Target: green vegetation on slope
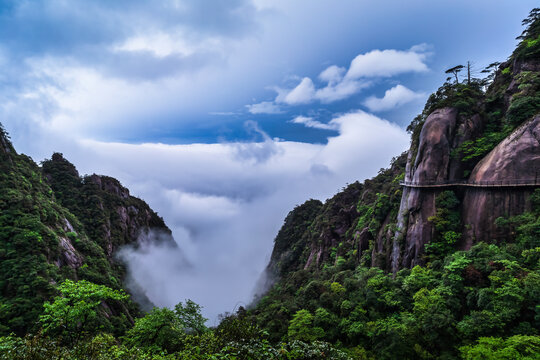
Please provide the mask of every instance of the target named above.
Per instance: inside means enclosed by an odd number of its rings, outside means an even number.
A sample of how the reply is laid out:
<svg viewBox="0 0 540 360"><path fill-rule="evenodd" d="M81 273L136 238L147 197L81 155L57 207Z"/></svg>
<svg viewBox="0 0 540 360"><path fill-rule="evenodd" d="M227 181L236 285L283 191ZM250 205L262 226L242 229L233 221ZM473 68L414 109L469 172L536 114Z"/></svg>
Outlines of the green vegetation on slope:
<svg viewBox="0 0 540 360"><path fill-rule="evenodd" d="M453 191L440 191L435 198L435 215L428 219L434 225L434 240L425 246L425 266L388 273L402 191L399 183L405 176L406 153L394 159L389 169L382 169L374 179L349 185L325 203L310 200L289 213L277 238L268 271L275 284L253 308L223 317L216 329L207 328L198 305L189 300L171 310L155 308L143 317L131 318L139 312L120 287L124 269L111 256L116 248L132 241L137 229L155 227L168 231L162 221L143 201L134 198L114 179L101 176L79 177L75 167L57 153L40 168L29 158L16 153L0 125L0 335L0 359L362 359L538 359L540 341L540 188L530 196L531 211L508 218L498 218L497 226L509 228L507 240L495 244L477 243L469 251L456 251L455 244L461 236L460 196ZM540 44L540 9L533 9L515 53L487 79L493 81L484 93L486 81L473 78L461 84L455 71L456 83L448 82L430 97L423 112L408 126L412 136L411 152L416 153L423 123L432 111L445 107L457 108L459 121L478 115L485 125L473 139L463 142L452 154L470 169L514 129L539 112L540 82L537 69Z"/></svg>
<svg viewBox="0 0 540 360"><path fill-rule="evenodd" d="M43 179L40 170L31 159L23 155L17 155L3 131L0 137L6 146L0 146L0 333L6 334L13 331L21 335L33 327L41 311L41 304L54 293L54 288L50 282L62 279L72 269L61 269L52 263L60 257L59 240L56 231L60 232L62 219L72 219L73 217L55 203L53 193Z"/></svg>
<svg viewBox="0 0 540 360"><path fill-rule="evenodd" d="M97 185L96 181L106 182L115 188L126 191L115 179L95 176L80 178L74 166L58 154L54 154L52 160L44 161L42 169L25 155L17 154L4 130L0 128L0 334L35 332L39 327L38 317L43 313L42 304L57 293L54 285L66 279L83 280L121 290L126 269L111 255L114 249L136 240L138 229L155 228L169 232L162 220L141 200L131 197L127 193L122 197ZM102 329L120 335L132 324L132 316L138 313L138 308L128 297L117 301L110 300L102 311L107 317L101 320ZM120 211L127 208L134 214L128 214L130 225L126 225Z"/></svg>
<svg viewBox="0 0 540 360"><path fill-rule="evenodd" d="M538 190L531 197L532 211L507 219L499 218L496 225L509 228L507 239L496 244L477 244L467 252L455 251L462 236L460 193L442 190L435 198L435 215L429 218L434 228L433 240L425 246L424 266L388 274L396 233L396 217L401 197L399 181L404 179L405 155L393 161L391 169L381 171L378 176L352 189L347 188L325 203L301 236L307 248L302 256L297 256L295 270L284 274L249 314L269 335L272 342L287 339L322 340L358 351L357 358L395 359L474 358L501 358L514 354L513 358L535 358L538 353L540 309L538 302L540 292L539 273L540 236ZM477 79L461 82L447 82L430 97L422 114L415 118L408 129L412 134L411 154L413 165L423 124L434 110L447 107L457 108L458 122L463 123L474 117L484 124L472 138L461 143L452 155L463 163L465 179L480 159L515 129L540 111L540 103L536 98L540 90L538 71L539 58L518 52L524 44L536 46L529 40L538 36L540 11L534 9L518 50L486 80ZM356 212L349 212L351 201L338 201L353 194L357 202ZM355 224L345 227L346 231L336 231L342 224ZM293 227L298 224L285 223L284 227ZM316 262L305 254L316 255Z"/></svg>
<svg viewBox="0 0 540 360"><path fill-rule="evenodd" d="M401 270L394 277L378 268L357 267L352 269L345 264L337 264L312 273L300 270L288 274L262 298L250 315L263 328L269 330L270 340L297 339L307 341L318 339L356 349L377 359L407 359L458 358L460 346L472 353L476 341L483 337L493 337L492 341L502 345L505 338L513 335L538 336L540 327L540 306L538 302L540 291L540 202L540 189L533 196L534 210L512 220L519 222L517 243L498 246L480 243L468 251L458 251L436 259L427 266ZM445 199L451 209L452 196L448 194Z"/></svg>

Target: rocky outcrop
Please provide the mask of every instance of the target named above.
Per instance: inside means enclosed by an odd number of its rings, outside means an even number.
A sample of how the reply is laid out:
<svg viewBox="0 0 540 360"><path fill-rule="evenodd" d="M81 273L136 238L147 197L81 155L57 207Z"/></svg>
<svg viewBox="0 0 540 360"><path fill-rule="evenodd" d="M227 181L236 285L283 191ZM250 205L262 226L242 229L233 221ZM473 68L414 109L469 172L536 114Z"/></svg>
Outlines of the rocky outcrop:
<svg viewBox="0 0 540 360"><path fill-rule="evenodd" d="M330 199L324 204L317 200L312 199L296 207L288 214L282 227L275 238L273 251L263 278L267 285L283 274L302 269L308 269L321 267L325 263L337 261L340 251L344 251L344 247L352 228L356 225L358 214L356 207L363 187L357 182L347 186L344 190Z"/></svg>
<svg viewBox="0 0 540 360"><path fill-rule="evenodd" d="M453 150L458 148L463 142L477 138L481 133L483 126L482 118L478 115L462 119L454 109L447 108L434 111L427 119L421 131L417 153L409 152L405 181L419 184L453 182L463 181L464 177L464 163L459 157L451 156ZM533 191L533 187L495 188L467 188L458 194L462 200L461 208L463 228L461 241L459 245L460 249L468 249L474 244L481 241L489 242L507 239L511 236L508 229L496 227L495 220L499 217L507 217L520 214L530 209L528 199ZM476 164L467 181L472 183L521 182L532 183L540 181L540 117L538 115L519 127ZM404 267L411 267L422 263L422 256L425 244L433 240L434 230L429 218L436 213L435 198L444 189L420 188L409 188L405 187L397 221L398 229L393 238L391 268L394 272ZM512 93L512 84L506 93Z"/></svg>
<svg viewBox="0 0 540 360"><path fill-rule="evenodd" d="M520 91L519 87L520 83L517 78L516 74L517 75L523 72L540 72L540 59L528 59L524 60L515 58L517 59L510 60L500 65L500 69L507 68L512 68L512 77L508 85L505 90L504 95L504 105L507 110L512 100L513 95ZM498 76L502 75L499 72Z"/></svg>
<svg viewBox="0 0 540 360"><path fill-rule="evenodd" d="M119 181L113 178L106 176L102 176L94 174L88 177L89 181L97 185L99 189L111 194L118 196L124 199L129 198L130 194L128 189L122 186Z"/></svg>
<svg viewBox="0 0 540 360"><path fill-rule="evenodd" d="M350 185L343 191L327 201L322 207L319 215L312 224L310 229L313 233L307 233L307 238L310 245L309 253L303 269L308 269L311 267L319 268L323 263L332 262L337 263L338 257L341 253L340 244L343 246L347 239L347 232L355 225L355 221L358 216L356 207L362 191L361 184L355 183Z"/></svg>
<svg viewBox="0 0 540 360"><path fill-rule="evenodd" d="M488 182L521 180L530 182L538 179L540 170L540 114L518 128L510 135L499 144L477 164L470 176L469 182Z"/></svg>
<svg viewBox="0 0 540 360"><path fill-rule="evenodd" d="M470 182L485 183L510 182L531 183L540 182L540 116L536 116L521 126L505 139L477 164L470 177ZM533 190L532 188L491 188L487 189L477 188L469 188L465 193L462 206L463 210L464 236L461 248L468 249L475 243L481 241L498 241L504 239L508 236L505 229L499 228L495 225L495 220L499 217L507 217L520 214L529 209L528 199Z"/></svg>
<svg viewBox="0 0 540 360"><path fill-rule="evenodd" d="M0 174L0 212L0 259L4 265L0 274L4 285L0 295L2 306L10 309L9 314L2 313L2 332L24 334L36 325L43 303L58 294L50 284L57 284L66 279L85 280L117 289L125 278L127 270L116 255L117 250L124 245L136 246L139 240L146 243L167 242L172 246L176 246L169 230L162 219L142 200L130 195L129 191L113 178L99 175L81 177L75 166L58 153L53 154L51 159L43 161L40 168L30 157L16 152L0 124ZM103 322L104 326L123 328L133 324L133 316L138 313L138 307L129 300L101 303L106 309L110 324ZM146 305L150 303L142 290L136 297Z"/></svg>
<svg viewBox="0 0 540 360"><path fill-rule="evenodd" d="M65 237L59 237L59 246L61 253L60 258L54 263L59 267L68 266L74 269L81 267L83 264L83 258L76 250L69 239Z"/></svg>
<svg viewBox="0 0 540 360"><path fill-rule="evenodd" d="M427 118L420 135L419 143L414 165L409 167L406 181L411 181L420 183L442 181L448 179L449 166L453 140L456 131L457 115L457 110L452 108L445 108L436 110L431 114Z"/></svg>
<svg viewBox="0 0 540 360"><path fill-rule="evenodd" d="M464 142L474 138L481 130L484 125L480 116L464 117L459 116L456 108L442 108L434 111L427 118L422 128L416 153L409 152L404 181L422 184L429 183L438 183L462 180L464 175L464 166L460 159L452 156L452 151ZM434 230L429 218L435 214L435 199L439 191L432 189L405 188L403 194L397 221L398 229L393 238L391 262L391 267L394 272L403 267L412 267L423 262L421 258L425 244L431 241Z"/></svg>
<svg viewBox="0 0 540 360"><path fill-rule="evenodd" d="M90 238L101 246L110 261L114 261L114 253L123 245L136 245L139 239L145 239L152 229L168 235L160 237L168 240L171 246L177 246L172 239L170 231L159 216L143 201L130 195L130 191L116 179L111 177L95 174L81 178L75 166L67 160L59 153L54 153L51 159L43 162L43 172L57 199L79 219ZM147 241L154 241L153 237Z"/></svg>

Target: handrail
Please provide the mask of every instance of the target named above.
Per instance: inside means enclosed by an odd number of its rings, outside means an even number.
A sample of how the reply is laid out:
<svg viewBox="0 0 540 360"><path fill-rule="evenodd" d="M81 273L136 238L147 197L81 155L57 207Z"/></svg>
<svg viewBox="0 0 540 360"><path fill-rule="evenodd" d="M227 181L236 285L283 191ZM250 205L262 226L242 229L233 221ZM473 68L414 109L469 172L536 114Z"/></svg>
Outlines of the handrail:
<svg viewBox="0 0 540 360"><path fill-rule="evenodd" d="M470 187L535 187L540 186L540 179L510 179L506 180L486 181L439 181L418 182L404 181L400 182L400 185L405 187L420 188L430 188L453 187L457 186Z"/></svg>

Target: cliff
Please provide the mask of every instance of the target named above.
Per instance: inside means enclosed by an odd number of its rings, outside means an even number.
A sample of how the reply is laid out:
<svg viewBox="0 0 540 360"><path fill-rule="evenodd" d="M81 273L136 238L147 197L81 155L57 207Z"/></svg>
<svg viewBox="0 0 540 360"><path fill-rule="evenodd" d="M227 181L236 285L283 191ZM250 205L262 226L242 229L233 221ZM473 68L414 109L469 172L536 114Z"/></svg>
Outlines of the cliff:
<svg viewBox="0 0 540 360"><path fill-rule="evenodd" d="M390 262L388 246L395 230L395 221L402 193L399 183L403 178L406 160L406 153L394 159L389 169L381 169L377 176L361 184L357 182L350 184L324 204L317 200L309 200L298 206L289 213L275 239L275 243L271 258L262 278L267 286L258 286L266 289L277 280L296 271L311 271L335 265L353 268L358 264L384 267Z"/></svg>
<svg viewBox="0 0 540 360"><path fill-rule="evenodd" d="M139 241L148 241L148 235L151 229L157 230L171 237L171 232L160 217L143 201L130 195L129 190L121 185L119 181L111 177L93 174L88 176L80 177L75 167L59 153L55 153L50 160L42 162L42 170L47 182L51 187L57 200L78 218L83 224L89 237L103 248L107 256L111 259L114 252L120 247L127 244L133 244ZM170 241L173 246L174 242Z"/></svg>
<svg viewBox="0 0 540 360"><path fill-rule="evenodd" d="M311 206L308 218L295 216L311 203L307 203L295 209L288 217L278 236L267 272L274 278L298 269L319 269L339 263L377 267L394 272L439 259L457 249L466 250L478 242L499 243L515 241L515 229L497 224L497 219L508 219L531 210L530 197L538 186L540 174L539 120L540 100L540 48L536 39L540 34L537 18L531 21L515 51L508 60L491 66L491 74L485 79L465 79L460 82L447 82L430 96L421 114L416 117L408 128L411 135L411 146L407 153L395 159L391 167L365 183L351 185L321 206ZM524 186L497 186L498 183L511 184L517 182ZM465 183L491 185L483 187L465 186ZM422 185L442 185L439 187L422 187ZM402 187L399 183L415 185Z"/></svg>
<svg viewBox="0 0 540 360"><path fill-rule="evenodd" d="M456 359L469 344L488 338L496 343L515 335L537 338L540 331L538 312L540 223L540 9L534 9L524 23L529 24L516 50L506 62L490 66L491 72L486 78L447 82L429 97L424 109L407 128L411 135L411 145L407 152L394 159L388 169L381 169L374 178L349 185L324 203L311 200L291 211L277 237L265 278L269 280L266 293L258 296L249 313L250 319L267 331L274 342L289 336L299 320L304 322L310 336L354 349L354 358L401 359Z"/></svg>
<svg viewBox="0 0 540 360"><path fill-rule="evenodd" d="M496 218L515 216L531 210L529 199L537 184L540 168L539 117L535 116L540 108L537 98L540 83L538 79L539 58L511 59L500 66L492 85L482 97L478 97L474 108L466 112L455 107L446 107L432 111L422 125L417 147L413 138L404 182L421 185L467 182L473 184L484 184L486 187L471 187L421 188L405 187L399 214L399 228L394 238L392 263L391 267L394 272L401 268L425 263L425 245L443 240L434 227L433 219L437 214L436 198L446 191L453 191L460 204L457 210L462 216L456 244L460 249L468 249L477 242L492 242L513 241L511 229L496 225ZM501 186L514 184L519 186Z"/></svg>
<svg viewBox="0 0 540 360"><path fill-rule="evenodd" d="M75 167L60 154L56 153L40 167L30 158L15 151L4 130L0 127L0 305L0 334L18 333L23 334L35 327L44 302L56 294L54 285L66 279L82 279L121 290L126 269L114 256L117 249L126 244L135 244L139 241L150 241L147 236L151 229L168 235L171 242L170 231L159 216L142 200L130 196L129 191L113 178L95 175L80 177ZM137 305L128 300L123 302L115 301L105 304L102 310L107 313L107 322L103 324L105 330L120 334L139 312Z"/></svg>

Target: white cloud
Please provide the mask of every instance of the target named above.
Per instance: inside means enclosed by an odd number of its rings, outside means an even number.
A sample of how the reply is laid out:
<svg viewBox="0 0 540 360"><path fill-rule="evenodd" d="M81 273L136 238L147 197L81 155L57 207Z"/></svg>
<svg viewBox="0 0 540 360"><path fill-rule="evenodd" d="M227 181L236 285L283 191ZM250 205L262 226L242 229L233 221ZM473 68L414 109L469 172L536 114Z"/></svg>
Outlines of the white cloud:
<svg viewBox="0 0 540 360"><path fill-rule="evenodd" d="M328 124L322 123L310 117L300 116L298 116L291 120L292 123L301 124L307 127L312 128L327 130L338 130L338 128L337 124Z"/></svg>
<svg viewBox="0 0 540 360"><path fill-rule="evenodd" d="M164 57L173 54L191 55L202 48L201 44L194 45L185 41L181 33L174 34L170 33L157 32L157 33L133 36L125 40L121 43L112 47L112 51L130 51L134 52L141 51L148 51L159 57Z"/></svg>
<svg viewBox="0 0 540 360"><path fill-rule="evenodd" d="M315 93L315 88L312 80L308 77L304 77L298 85L293 89L283 98L283 102L290 105L296 105L309 103L313 100Z"/></svg>
<svg viewBox="0 0 540 360"><path fill-rule="evenodd" d="M410 51L418 53L423 53L427 55L428 55L431 53L428 51L432 50L433 46L426 43L420 43L422 44L417 44L412 46L409 50Z"/></svg>
<svg viewBox="0 0 540 360"><path fill-rule="evenodd" d="M308 118L297 118L296 122L318 126L324 125L338 131L338 135L330 137L327 145L273 140L252 124L252 131L261 131L263 142L172 145L150 143L144 144L129 144L76 139L68 130L52 129L44 124L35 126L32 139L15 137L22 144L33 144L33 155L38 160L55 151L60 151L77 166L81 174L96 172L116 177L136 196L145 200L162 216L173 231L180 250L151 247L129 254L131 274L142 285L150 299L160 306L171 306L188 297L204 306L204 314L213 320L221 312L232 311L239 301L246 303L250 301L255 283L268 261L274 238L286 215L294 206L310 198L327 199L346 184L372 176L394 156L402 152L408 145L408 135L400 128L372 115L356 112L337 117L325 125Z"/></svg>
<svg viewBox="0 0 540 360"><path fill-rule="evenodd" d="M370 110L375 112L389 110L415 100L422 99L425 97L425 93L418 93L411 90L401 85L397 85L392 88L387 90L382 98L379 98L372 96L368 98L364 101L364 105Z"/></svg>
<svg viewBox="0 0 540 360"><path fill-rule="evenodd" d="M284 103L288 105L298 105L307 104L317 100L323 103L329 103L348 98L364 88L370 85L371 82L346 79L342 79L339 73L341 68L333 67L329 67L319 75L328 83L325 87L317 89L312 80L308 77L303 78L299 84L294 88L289 90L276 87L274 89L278 94L273 103Z"/></svg>
<svg viewBox="0 0 540 360"><path fill-rule="evenodd" d="M330 84L323 88L317 90L315 94L315 98L319 100L323 103L329 103L348 98L358 92L363 88L367 87L371 84L368 82L362 82L354 80L344 80L335 84Z"/></svg>
<svg viewBox="0 0 540 360"><path fill-rule="evenodd" d="M248 105L246 105L246 106L251 114L279 114L283 112L280 107L280 106L270 101L264 101L259 103Z"/></svg>
<svg viewBox="0 0 540 360"><path fill-rule="evenodd" d="M382 50L375 50L356 56L351 62L349 69L335 65L329 66L318 75L319 80L327 85L318 89L309 77L304 77L297 86L291 89L285 89L278 87L273 88L278 94L272 103L268 101L261 103L261 107L273 109L272 105L280 103L291 105L299 105L311 103L316 100L325 104L349 98L363 89L372 85L373 81L368 79L393 76L408 72L424 72L429 70L424 61L428 55L429 46L425 44L418 44L405 51L392 49ZM247 105L250 112L254 113L251 109L254 105ZM262 111L258 113L273 113ZM404 100L406 95L402 93Z"/></svg>
<svg viewBox="0 0 540 360"><path fill-rule="evenodd" d="M383 50L374 50L367 53L356 56L352 61L345 78L353 79L377 77L389 77L403 73L410 72L423 72L428 71L428 67L424 62L427 56L425 53L417 52L418 48L413 47L411 50L403 51L391 49Z"/></svg>
<svg viewBox="0 0 540 360"><path fill-rule="evenodd" d="M349 167L356 168L360 163L369 167L377 162L383 167L388 166L388 161L381 161L383 156L388 153L385 147L391 147L395 157L403 152L396 149L400 148L405 149L409 141L409 137L404 135L403 129L396 125L374 115L361 111L358 111L342 115L330 121L329 125L339 127L339 136L330 137L328 143L317 156L316 161L325 165L333 172L346 172L345 168ZM397 144L391 144L393 140ZM360 180L365 177L359 177Z"/></svg>
<svg viewBox="0 0 540 360"><path fill-rule="evenodd" d="M343 77L344 72L345 74L346 69L342 67L339 67L335 65L331 65L319 74L319 78L320 80L325 82L331 84L339 82Z"/></svg>

